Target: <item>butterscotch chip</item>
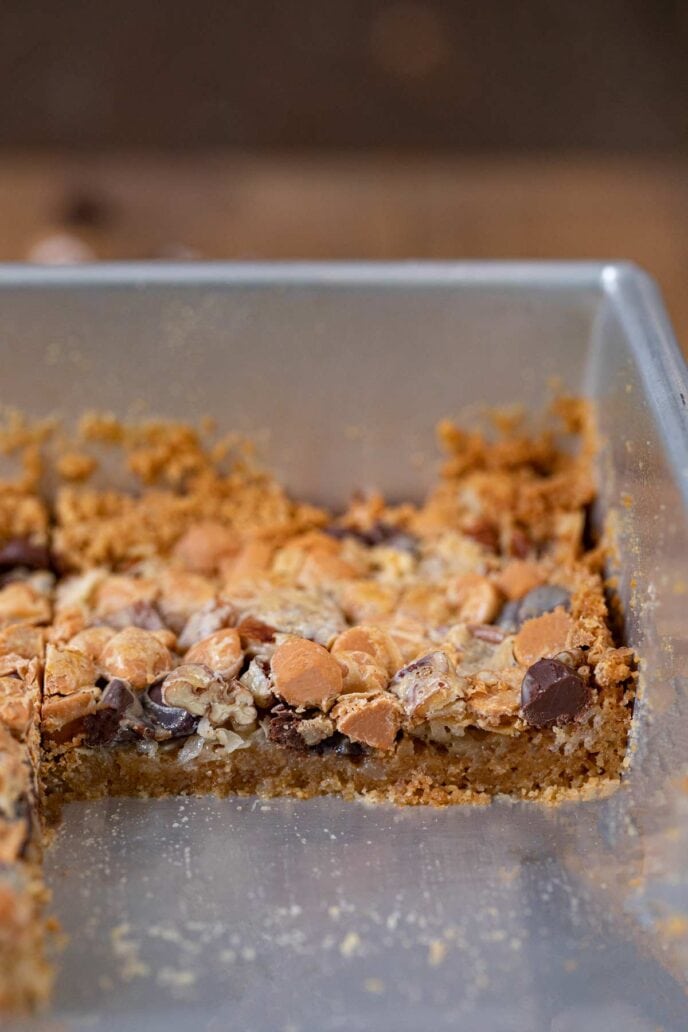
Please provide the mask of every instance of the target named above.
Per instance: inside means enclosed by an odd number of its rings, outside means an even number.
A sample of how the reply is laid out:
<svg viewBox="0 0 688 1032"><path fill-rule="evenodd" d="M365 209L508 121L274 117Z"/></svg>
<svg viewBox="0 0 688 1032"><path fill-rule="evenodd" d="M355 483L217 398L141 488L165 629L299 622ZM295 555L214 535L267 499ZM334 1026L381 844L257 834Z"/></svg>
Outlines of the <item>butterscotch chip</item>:
<svg viewBox="0 0 688 1032"><path fill-rule="evenodd" d="M165 569L161 573L159 579L160 594L157 603L157 607L165 623L179 635L188 619L214 599L216 592L212 581L201 575L177 569Z"/></svg>
<svg viewBox="0 0 688 1032"><path fill-rule="evenodd" d="M445 623L449 620L451 612L443 587L436 585L417 584L405 589L401 596L396 611L400 616L421 621L428 625L435 626Z"/></svg>
<svg viewBox="0 0 688 1032"><path fill-rule="evenodd" d="M70 695L82 688L93 686L97 678L96 668L93 660L82 652L69 649L61 649L49 644L46 651L46 660L44 680L45 695Z"/></svg>
<svg viewBox="0 0 688 1032"><path fill-rule="evenodd" d="M497 584L507 599L511 601L520 599L532 589L543 583L543 577L536 563L528 560L515 559L506 564L496 579Z"/></svg>
<svg viewBox="0 0 688 1032"><path fill-rule="evenodd" d="M66 644L69 649L83 653L97 664L106 645L116 633L113 628L105 626L98 626L84 629L75 634Z"/></svg>
<svg viewBox="0 0 688 1032"><path fill-rule="evenodd" d="M227 587L233 587L245 581L255 580L266 574L270 567L274 550L272 545L260 540L254 540L245 544L234 558L223 558L219 569Z"/></svg>
<svg viewBox="0 0 688 1032"><path fill-rule="evenodd" d="M396 605L398 595L398 591L389 586L366 580L345 581L339 594L339 602L347 618L358 623L363 623L380 616L390 614Z"/></svg>
<svg viewBox="0 0 688 1032"><path fill-rule="evenodd" d="M315 588L335 582L352 580L357 576L358 572L352 565L336 555L331 555L323 551L316 551L306 557L298 576L297 583L306 588Z"/></svg>
<svg viewBox="0 0 688 1032"><path fill-rule="evenodd" d="M369 655L392 676L402 666L404 661L399 647L392 637L376 626L363 624L349 628L337 637L332 645L331 652L335 655L340 652L363 652Z"/></svg>
<svg viewBox="0 0 688 1032"><path fill-rule="evenodd" d="M343 690L343 677L341 668L334 657L322 646L305 639L291 639L278 647L272 657L271 664L275 692L290 705L299 708L314 706L325 708L331 704Z"/></svg>
<svg viewBox="0 0 688 1032"><path fill-rule="evenodd" d="M203 574L212 574L218 569L222 561L238 551L240 544L237 533L214 521L204 521L192 525L177 542L173 551L174 556L190 571Z"/></svg>
<svg viewBox="0 0 688 1032"><path fill-rule="evenodd" d="M151 580L123 575L111 574L96 589L94 601L94 608L97 615L104 616L122 610L139 602L152 602L157 594L157 587Z"/></svg>
<svg viewBox="0 0 688 1032"><path fill-rule="evenodd" d="M51 615L49 601L46 596L35 589L31 584L22 582L14 582L7 585L0 590L0 623L12 623L22 621L41 623L49 621Z"/></svg>
<svg viewBox="0 0 688 1032"><path fill-rule="evenodd" d="M117 633L106 645L101 656L101 664L110 677L117 677L127 681L136 689L141 690L148 686L160 675L172 667L170 652L158 639L155 634L138 628L131 627Z"/></svg>
<svg viewBox="0 0 688 1032"><path fill-rule="evenodd" d="M203 664L216 674L229 679L235 676L239 671L243 662L243 652L239 632L236 628L225 628L215 632L193 645L186 654L185 662L191 664Z"/></svg>
<svg viewBox="0 0 688 1032"><path fill-rule="evenodd" d="M41 655L45 633L43 629L26 624L16 624L7 627L0 631L0 655L12 654L27 659L31 659Z"/></svg>
<svg viewBox="0 0 688 1032"><path fill-rule="evenodd" d="M514 643L514 656L520 664L529 665L546 656L554 655L565 650L573 625L572 617L564 610L559 608L551 612L525 622L516 637Z"/></svg>
<svg viewBox="0 0 688 1032"><path fill-rule="evenodd" d="M490 624L497 616L501 608L502 600L501 592L494 583L479 574L467 573L456 578L449 588L447 594L448 600L457 607L458 620L476 624Z"/></svg>
<svg viewBox="0 0 688 1032"><path fill-rule="evenodd" d="M373 697L354 695L346 696L338 702L331 714L338 730L352 740L386 751L392 748L401 725L401 708L398 702L390 696L381 694Z"/></svg>

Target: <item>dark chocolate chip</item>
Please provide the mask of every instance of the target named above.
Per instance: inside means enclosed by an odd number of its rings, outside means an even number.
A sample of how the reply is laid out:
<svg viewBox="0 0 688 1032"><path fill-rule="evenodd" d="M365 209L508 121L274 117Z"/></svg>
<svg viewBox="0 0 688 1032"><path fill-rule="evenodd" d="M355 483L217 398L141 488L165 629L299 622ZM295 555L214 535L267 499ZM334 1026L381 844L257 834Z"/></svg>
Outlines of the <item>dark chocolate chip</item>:
<svg viewBox="0 0 688 1032"><path fill-rule="evenodd" d="M298 726L303 717L281 702L273 708L265 722L265 732L268 740L283 747L306 752L307 747L303 738L298 732Z"/></svg>
<svg viewBox="0 0 688 1032"><path fill-rule="evenodd" d="M357 529L334 525L325 528L325 533L338 540L352 538L369 547L383 545L415 555L418 550L418 539L413 535L383 521L378 521L365 531Z"/></svg>
<svg viewBox="0 0 688 1032"><path fill-rule="evenodd" d="M17 537L6 542L0 549L0 570L8 570L14 567L22 567L33 570L40 569L50 569L51 565L50 551L46 545L33 543L28 537Z"/></svg>
<svg viewBox="0 0 688 1032"><path fill-rule="evenodd" d="M131 626L148 631L166 630L166 625L162 619L159 612L154 604L143 600L139 600L108 615L100 622L105 625L120 630Z"/></svg>
<svg viewBox="0 0 688 1032"><path fill-rule="evenodd" d="M85 740L87 745L92 746L113 744L118 737L120 730L120 723L128 707L136 705L136 696L128 682L116 677L108 683L95 712L85 717L84 722Z"/></svg>
<svg viewBox="0 0 688 1032"><path fill-rule="evenodd" d="M165 704L162 697L162 678L151 686L142 697L142 702L147 715L153 723L170 733L170 737L184 737L196 732L200 718L179 707L173 707Z"/></svg>
<svg viewBox="0 0 688 1032"><path fill-rule="evenodd" d="M518 630L520 623L519 613L521 604L517 601L508 601L502 608L495 622L495 626L503 630L509 634L514 633Z"/></svg>
<svg viewBox="0 0 688 1032"><path fill-rule="evenodd" d="M521 624L528 620L541 616L559 607L570 609L570 593L567 589L557 585L544 585L531 589L521 600L519 604L519 620Z"/></svg>
<svg viewBox="0 0 688 1032"><path fill-rule="evenodd" d="M358 758L364 756L365 750L361 743L353 741L337 731L332 737L322 744L328 748L330 748L338 755L346 756L350 758Z"/></svg>
<svg viewBox="0 0 688 1032"><path fill-rule="evenodd" d="M556 659L541 659L528 668L522 682L521 691L521 707L523 718L532 726L539 728L568 724L583 712L590 703L591 693L589 688L579 675Z"/></svg>

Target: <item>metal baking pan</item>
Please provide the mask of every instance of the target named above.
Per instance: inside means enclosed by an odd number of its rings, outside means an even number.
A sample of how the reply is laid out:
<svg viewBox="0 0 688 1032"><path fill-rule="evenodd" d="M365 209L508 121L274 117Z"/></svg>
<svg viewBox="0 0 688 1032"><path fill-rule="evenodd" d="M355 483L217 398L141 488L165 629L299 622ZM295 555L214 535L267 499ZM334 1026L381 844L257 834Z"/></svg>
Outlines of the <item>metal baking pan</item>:
<svg viewBox="0 0 688 1032"><path fill-rule="evenodd" d="M420 494L434 474L433 427L439 418L515 402L541 411L554 378L570 393L587 395L597 403L601 434L599 522L615 511L619 542L618 586L626 609L626 640L642 655L644 690L634 718L632 763L623 788L606 799L547 808L499 801L488 807L403 810L344 803L336 799L111 801L70 806L46 864L55 910L69 936L52 1015L23 1025L31 1029L159 1030L442 1030L597 1032L616 1026L632 1032L683 1032L688 1026L688 704L686 605L688 598L688 378L655 288L642 271L625 264L453 264L128 265L56 270L6 266L0 270L0 352L5 372L1 400L36 415L58 412L68 419L86 406L187 419L212 414L221 426L256 435L293 492L336 504L355 487L377 486L394 498Z"/></svg>

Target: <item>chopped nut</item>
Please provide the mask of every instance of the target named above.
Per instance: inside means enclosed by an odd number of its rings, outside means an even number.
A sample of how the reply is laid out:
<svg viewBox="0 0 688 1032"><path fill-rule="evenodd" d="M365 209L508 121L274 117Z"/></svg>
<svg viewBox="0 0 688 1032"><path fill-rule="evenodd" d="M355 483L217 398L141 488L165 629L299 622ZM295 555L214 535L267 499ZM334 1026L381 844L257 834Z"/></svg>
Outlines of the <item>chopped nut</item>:
<svg viewBox="0 0 688 1032"><path fill-rule="evenodd" d="M364 652L371 656L379 666L383 667L391 677L404 663L400 649L392 637L377 626L364 624L349 628L336 638L331 649L332 654L336 655L341 652Z"/></svg>
<svg viewBox="0 0 688 1032"><path fill-rule="evenodd" d="M167 676L162 683L162 699L166 705L181 708L197 716L207 716L213 724L223 724L231 720L234 726L248 726L255 722L257 716L251 693L236 682L229 683L218 677L207 667L198 663L187 663L179 667Z"/></svg>
<svg viewBox="0 0 688 1032"><path fill-rule="evenodd" d="M69 649L61 649L49 644L46 650L46 659L44 681L45 694L67 696L84 688L93 686L97 678L96 668L93 660L83 653Z"/></svg>
<svg viewBox="0 0 688 1032"><path fill-rule="evenodd" d="M225 628L214 632L191 647L185 656L185 662L193 664L203 664L215 673L227 679L233 678L239 671L243 663L243 654L239 631L234 628Z"/></svg>
<svg viewBox="0 0 688 1032"><path fill-rule="evenodd" d="M241 620L237 626L242 646L250 655L256 655L266 658L272 654L276 632L275 628L253 617L249 616Z"/></svg>
<svg viewBox="0 0 688 1032"><path fill-rule="evenodd" d="M455 579L447 592L449 600L457 607L459 620L475 624L490 624L496 618L500 611L502 599L499 589L488 579L477 574L464 574Z"/></svg>
<svg viewBox="0 0 688 1032"><path fill-rule="evenodd" d="M183 650L187 649L206 639L220 629L228 628L236 622L237 613L235 607L228 603L219 601L213 598L191 615L181 631L179 638L179 647Z"/></svg>
<svg viewBox="0 0 688 1032"><path fill-rule="evenodd" d="M325 708L334 701L343 690L343 679L341 669L335 658L330 655L325 648L309 640L293 638L287 641L276 649L271 661L271 667L274 683L274 691L290 705L300 708L315 706Z"/></svg>
<svg viewBox="0 0 688 1032"><path fill-rule="evenodd" d="M67 646L70 650L80 652L87 656L97 664L106 645L116 633L113 628L106 626L96 626L87 628L77 633L68 641Z"/></svg>
<svg viewBox="0 0 688 1032"><path fill-rule="evenodd" d="M252 616L281 632L311 639L327 646L345 628L345 620L339 607L327 595L303 589L274 587L262 589L246 598L232 597L244 618Z"/></svg>
<svg viewBox="0 0 688 1032"><path fill-rule="evenodd" d="M432 649L432 642L427 635L427 628L421 622L405 617L394 615L374 619L374 624L380 627L389 635L400 651L403 664L407 664Z"/></svg>
<svg viewBox="0 0 688 1032"><path fill-rule="evenodd" d="M59 582L56 589L57 609L62 610L72 606L86 606L91 604L92 599L96 597L98 587L107 576L107 572L101 568L94 568L82 574L71 576Z"/></svg>
<svg viewBox="0 0 688 1032"><path fill-rule="evenodd" d="M314 717L301 719L296 726L296 731L301 737L307 747L312 747L317 745L331 737L335 730L334 722L329 717L322 714L318 714Z"/></svg>
<svg viewBox="0 0 688 1032"><path fill-rule="evenodd" d="M251 738L244 738L234 731L215 726L204 716L199 722L197 733L207 744L229 754L239 749L247 748L251 743Z"/></svg>
<svg viewBox="0 0 688 1032"><path fill-rule="evenodd" d="M236 533L219 523L212 521L205 521L193 524L177 542L173 551L174 556L191 572L210 575L217 571L222 561L228 557L237 553L240 546Z"/></svg>
<svg viewBox="0 0 688 1032"><path fill-rule="evenodd" d="M352 694L344 697L337 703L332 712L332 716L339 731L351 739L376 748L387 751L393 747L396 736L401 726L402 711L398 700L387 694L373 696Z"/></svg>
<svg viewBox="0 0 688 1032"><path fill-rule="evenodd" d="M342 670L344 692L375 692L385 690L389 682L389 676L384 668L380 666L368 652L342 651L334 654Z"/></svg>
<svg viewBox="0 0 688 1032"><path fill-rule="evenodd" d="M109 612L102 617L106 624L114 629L119 630L132 626L145 630L152 631L167 630L158 610L153 603L144 600L140 600Z"/></svg>
<svg viewBox="0 0 688 1032"><path fill-rule="evenodd" d="M514 641L514 654L518 662L524 665L534 664L538 659L564 651L567 647L569 636L573 628L572 618L561 607L541 616L525 621Z"/></svg>
<svg viewBox="0 0 688 1032"><path fill-rule="evenodd" d="M414 721L429 719L452 709L465 698L468 686L467 679L458 676L453 664L445 652L436 651L417 660L398 672L390 684L390 689L400 700L407 715Z"/></svg>
<svg viewBox="0 0 688 1032"><path fill-rule="evenodd" d="M142 690L150 684L161 674L172 667L172 661L169 650L159 641L154 633L131 627L117 633L106 645L102 653L100 662L111 678L117 677L129 682L136 690Z"/></svg>
<svg viewBox="0 0 688 1032"><path fill-rule="evenodd" d="M253 659L245 673L239 678L239 683L250 692L256 705L263 709L269 708L274 702L274 697L272 691L272 684L269 674L269 666L266 662L259 659Z"/></svg>
<svg viewBox="0 0 688 1032"><path fill-rule="evenodd" d="M8 728L19 737L23 737L29 729L33 714L33 706L31 698L25 691L21 679L9 676L2 676L0 680L0 722Z"/></svg>
<svg viewBox="0 0 688 1032"><path fill-rule="evenodd" d="M520 599L533 589L543 583L543 577L536 563L523 559L516 559L507 563L496 578L496 583L508 600L513 601Z"/></svg>

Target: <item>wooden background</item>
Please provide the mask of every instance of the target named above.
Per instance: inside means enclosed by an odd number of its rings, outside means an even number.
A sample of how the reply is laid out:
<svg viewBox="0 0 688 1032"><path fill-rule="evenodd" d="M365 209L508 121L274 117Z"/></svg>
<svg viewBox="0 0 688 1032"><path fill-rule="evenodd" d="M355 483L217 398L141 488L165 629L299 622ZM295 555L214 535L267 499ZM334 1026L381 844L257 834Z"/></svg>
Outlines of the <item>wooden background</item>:
<svg viewBox="0 0 688 1032"><path fill-rule="evenodd" d="M623 258L638 261L658 279L664 293L681 343L688 347L688 159L677 158L561 156L396 157L362 153L347 156L289 155L252 156L204 151L188 157L138 154L0 156L0 260L96 258Z"/></svg>
<svg viewBox="0 0 688 1032"><path fill-rule="evenodd" d="M688 343L688 82L688 4L683 0L283 0L67 0L0 0L0 258L60 261L99 258L630 258L645 266L661 282L682 344Z"/></svg>

